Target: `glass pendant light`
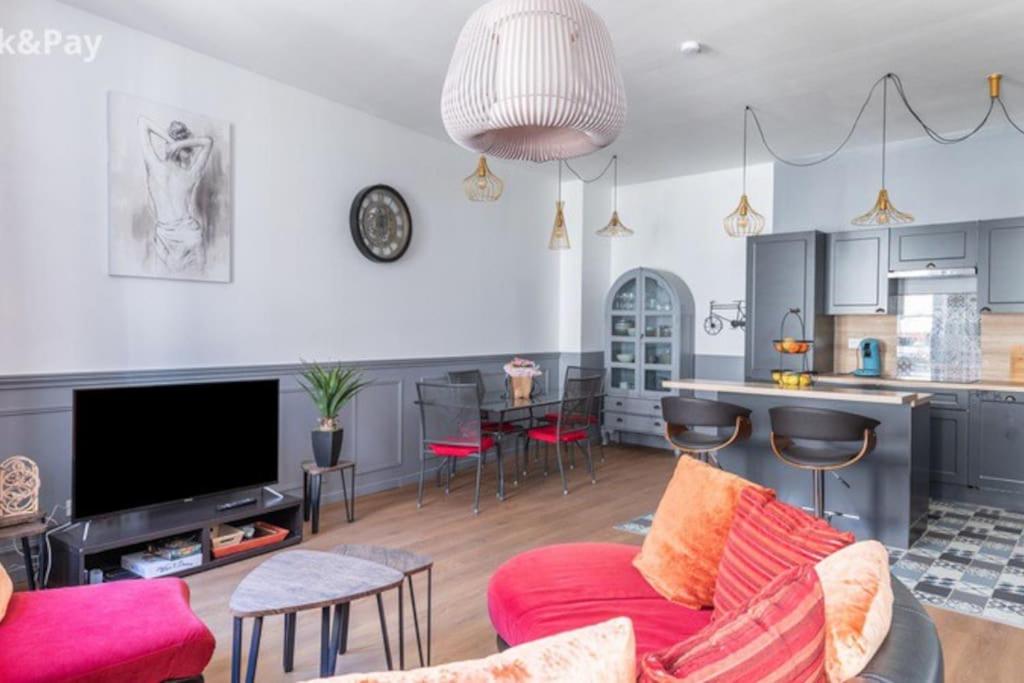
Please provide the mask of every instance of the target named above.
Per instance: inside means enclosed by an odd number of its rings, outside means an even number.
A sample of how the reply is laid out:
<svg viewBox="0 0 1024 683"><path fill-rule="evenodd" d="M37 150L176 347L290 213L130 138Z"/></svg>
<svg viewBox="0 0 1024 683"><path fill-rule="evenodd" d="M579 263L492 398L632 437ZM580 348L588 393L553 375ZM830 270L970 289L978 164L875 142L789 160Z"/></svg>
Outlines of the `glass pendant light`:
<svg viewBox="0 0 1024 683"><path fill-rule="evenodd" d="M898 224L905 224L914 222L914 217L910 214L898 210L892 204L885 186L886 176L886 148L887 126L887 92L889 79L887 77L883 85L882 157L882 186L879 192L875 203L871 210L866 213L852 219L851 224L859 226L869 226L873 225L884 226Z"/></svg>
<svg viewBox="0 0 1024 683"><path fill-rule="evenodd" d="M504 182L490 171L485 156L481 154L476 170L463 180L463 188L468 199L472 201L489 202L498 200L502 195L504 187Z"/></svg>
<svg viewBox="0 0 1024 683"><path fill-rule="evenodd" d="M730 237L741 238L762 234L765 224L765 218L753 209L750 204L746 192L747 148L747 136L749 105L744 111L743 150L742 181L742 194L737 208L724 219L723 223L725 231Z"/></svg>
<svg viewBox="0 0 1024 683"><path fill-rule="evenodd" d="M556 203L556 213L548 247L551 250L566 250L570 249L570 244L564 216L564 204L561 191L562 187L562 162L558 161L558 199Z"/></svg>
<svg viewBox="0 0 1024 683"><path fill-rule="evenodd" d="M606 237L627 237L633 235L634 231L621 223L617 210L617 176L618 158L615 154L612 159L613 163L613 210L611 218L608 224L604 227L596 231L596 235Z"/></svg>

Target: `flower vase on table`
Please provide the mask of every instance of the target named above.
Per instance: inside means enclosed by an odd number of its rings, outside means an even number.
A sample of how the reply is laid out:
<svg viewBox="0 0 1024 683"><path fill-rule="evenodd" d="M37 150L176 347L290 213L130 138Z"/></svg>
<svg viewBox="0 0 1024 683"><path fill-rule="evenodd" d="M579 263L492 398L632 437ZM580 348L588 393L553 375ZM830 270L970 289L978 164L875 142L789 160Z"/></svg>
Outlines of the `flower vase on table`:
<svg viewBox="0 0 1024 683"><path fill-rule="evenodd" d="M543 374L536 362L516 357L504 366L504 370L510 381L512 392L512 398L517 401L529 399L532 394L534 378Z"/></svg>

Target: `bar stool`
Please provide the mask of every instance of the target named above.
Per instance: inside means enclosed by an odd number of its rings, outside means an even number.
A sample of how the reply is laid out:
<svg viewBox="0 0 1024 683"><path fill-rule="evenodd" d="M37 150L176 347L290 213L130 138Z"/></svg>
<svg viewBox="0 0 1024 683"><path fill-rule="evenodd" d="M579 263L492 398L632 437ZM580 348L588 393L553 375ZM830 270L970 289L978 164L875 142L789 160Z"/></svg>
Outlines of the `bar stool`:
<svg viewBox="0 0 1024 683"><path fill-rule="evenodd" d="M661 401L663 418L665 422L665 437L674 449L720 467L715 452L750 438L752 431L750 418L751 410L734 404L710 400L684 397L663 397ZM706 434L694 431L693 427L732 427L732 432L724 436L720 434Z"/></svg>
<svg viewBox="0 0 1024 683"><path fill-rule="evenodd" d="M776 407L769 410L772 428L770 442L773 453L782 461L794 467L811 471L813 475L813 504L815 517L825 518L825 473L830 472L849 489L849 484L838 475L836 471L853 465L875 449L877 440L874 429L881 423L877 420L856 414L824 409L796 407Z"/></svg>

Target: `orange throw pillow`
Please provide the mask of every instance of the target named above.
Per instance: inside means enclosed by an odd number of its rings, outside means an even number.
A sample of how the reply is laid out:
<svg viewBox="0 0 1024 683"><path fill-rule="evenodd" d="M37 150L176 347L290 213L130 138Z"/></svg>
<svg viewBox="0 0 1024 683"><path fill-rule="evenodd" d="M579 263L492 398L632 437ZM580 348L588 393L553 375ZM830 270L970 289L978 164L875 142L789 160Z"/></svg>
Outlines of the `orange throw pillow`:
<svg viewBox="0 0 1024 683"><path fill-rule="evenodd" d="M839 683L857 676L873 658L887 636L891 625L894 599L892 591L888 552L880 542L869 540L846 547L823 559L815 566L824 594L826 625L826 670L829 683Z"/></svg>
<svg viewBox="0 0 1024 683"><path fill-rule="evenodd" d="M13 593L13 584L11 579L4 569L0 564L0 621L2 621L6 613L7 607Z"/></svg>
<svg viewBox="0 0 1024 683"><path fill-rule="evenodd" d="M634 636L632 623L628 618L620 617L602 623L566 632L520 645L483 659L459 662L415 670L345 675L330 679L320 679L334 683L450 683L454 682L477 683L518 683L562 681L586 681L590 683L635 683L637 674Z"/></svg>
<svg viewBox="0 0 1024 683"><path fill-rule="evenodd" d="M674 473L658 506L650 530L633 564L653 588L666 599L692 609L712 607L718 568L741 493L746 487L753 487L772 496L773 492L734 475L689 457L680 457Z"/></svg>

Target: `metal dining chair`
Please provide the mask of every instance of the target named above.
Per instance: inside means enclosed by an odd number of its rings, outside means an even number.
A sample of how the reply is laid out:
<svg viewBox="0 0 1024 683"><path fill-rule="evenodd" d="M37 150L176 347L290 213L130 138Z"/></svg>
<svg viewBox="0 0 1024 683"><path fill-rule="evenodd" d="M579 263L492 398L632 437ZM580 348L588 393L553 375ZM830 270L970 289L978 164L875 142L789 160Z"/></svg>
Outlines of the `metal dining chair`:
<svg viewBox="0 0 1024 683"><path fill-rule="evenodd" d="M592 430L592 436L596 437L600 455L600 461L604 463L605 459L601 429L601 422L603 414L603 401L605 370L601 368L596 368L580 366L567 366L563 384L563 398L570 379L595 378L601 379L597 394L597 398L591 403L590 429ZM549 412L542 418L549 423L557 422L558 412ZM570 469L574 469L575 465L574 453L570 453L569 463Z"/></svg>
<svg viewBox="0 0 1024 683"><path fill-rule="evenodd" d="M843 515L839 512L826 513L825 505L825 472L831 472L846 488L851 487L836 471L855 464L874 450L877 444L876 428L881 424L878 420L856 414L832 410L800 407L774 407L769 410L772 428L770 439L771 451L785 463L793 467L811 471L813 478L813 508L815 516L822 518Z"/></svg>
<svg viewBox="0 0 1024 683"><path fill-rule="evenodd" d="M483 420L481 427L484 433L493 436L501 441L515 434L516 439L514 443L514 459L518 462L520 441L525 439L525 431L527 427L519 420L508 422L500 422L488 421L486 413L482 412L481 416ZM452 371L447 372L448 382L454 384L475 384L480 402L483 403L486 397L486 390L482 374L479 369ZM517 463L514 482L518 485L518 472L519 468ZM486 455L484 459L486 465Z"/></svg>
<svg viewBox="0 0 1024 683"><path fill-rule="evenodd" d="M562 457L562 445L570 449L575 447L583 451L592 483L596 483L596 479L591 450L591 405L600 391L601 377L587 377L567 380L565 389L556 421L543 426L531 428L527 432L528 443L543 444L545 449L544 462L547 475L547 452L551 444L555 444L556 458L562 483L563 495L568 495L568 484Z"/></svg>
<svg viewBox="0 0 1024 683"><path fill-rule="evenodd" d="M503 472L501 451L493 438L482 431L480 412L480 401L475 384L459 384L418 382L417 389L421 427L421 460L418 487L417 506L422 507L424 481L427 458L432 456L443 460L442 470L445 474L445 494L449 493L454 470L452 466L457 459L476 458L476 474L473 513L478 514L483 461L483 455L493 448L497 454L499 490L502 486Z"/></svg>

